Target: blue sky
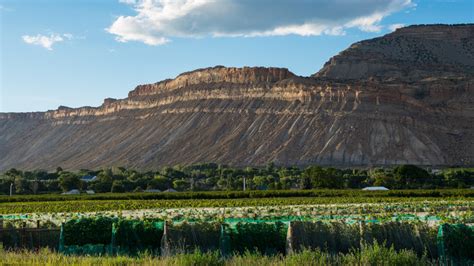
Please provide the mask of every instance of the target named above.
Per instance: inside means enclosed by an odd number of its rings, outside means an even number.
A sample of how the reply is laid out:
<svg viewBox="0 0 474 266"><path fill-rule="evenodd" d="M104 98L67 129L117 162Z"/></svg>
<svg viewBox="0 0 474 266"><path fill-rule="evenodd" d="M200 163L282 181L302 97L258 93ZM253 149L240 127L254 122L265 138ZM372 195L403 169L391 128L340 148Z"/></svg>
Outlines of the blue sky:
<svg viewBox="0 0 474 266"><path fill-rule="evenodd" d="M296 74L306 76L317 72L328 59L354 42L386 34L401 25L441 23L472 23L474 19L474 1L439 0L423 1L397 0L345 0L336 1L296 0L117 0L0 0L0 112L24 112L54 110L60 105L73 107L86 106L99 106L106 97L123 98L137 85L174 77L180 73L198 68L220 65L231 66L264 66L287 67Z"/></svg>

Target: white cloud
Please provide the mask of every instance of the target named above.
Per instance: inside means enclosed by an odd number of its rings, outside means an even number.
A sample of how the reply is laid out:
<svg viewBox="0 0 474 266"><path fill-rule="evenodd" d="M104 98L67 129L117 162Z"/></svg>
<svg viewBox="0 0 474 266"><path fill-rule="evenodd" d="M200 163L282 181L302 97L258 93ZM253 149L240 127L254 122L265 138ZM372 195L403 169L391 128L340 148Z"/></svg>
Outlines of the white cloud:
<svg viewBox="0 0 474 266"><path fill-rule="evenodd" d="M4 11L6 12L15 11L11 8L7 7L3 5L0 5L0 12Z"/></svg>
<svg viewBox="0 0 474 266"><path fill-rule="evenodd" d="M122 3L131 5L136 4L136 0L119 0L119 3Z"/></svg>
<svg viewBox="0 0 474 266"><path fill-rule="evenodd" d="M68 33L62 34L50 33L52 34L47 35L43 35L39 34L32 36L34 35L23 35L22 38L25 43L29 44L42 46L44 48L48 50L53 50L53 46L55 43L62 42L66 40L71 40L73 37L73 35Z"/></svg>
<svg viewBox="0 0 474 266"><path fill-rule="evenodd" d="M401 28L405 26L405 24L398 23L396 24L392 24L388 26L388 27L390 31L395 31L396 29Z"/></svg>
<svg viewBox="0 0 474 266"><path fill-rule="evenodd" d="M105 30L116 36L116 40L122 42L137 41L152 45L159 45L167 43L174 37L202 37L206 36L221 37L245 37L264 36L287 35L291 34L304 36L327 35L344 35L346 30L350 28L356 28L363 31L374 32L380 31L382 27L380 23L385 17L395 12L415 6L410 0L335 0L331 1L323 0L119 0L119 2L131 5L136 14L131 16L120 16Z"/></svg>
<svg viewBox="0 0 474 266"><path fill-rule="evenodd" d="M356 27L363 31L368 32L378 32L382 29L382 25L377 24L383 19L384 15L383 13L375 13L371 15L359 17L352 20L345 24L345 26L349 28Z"/></svg>

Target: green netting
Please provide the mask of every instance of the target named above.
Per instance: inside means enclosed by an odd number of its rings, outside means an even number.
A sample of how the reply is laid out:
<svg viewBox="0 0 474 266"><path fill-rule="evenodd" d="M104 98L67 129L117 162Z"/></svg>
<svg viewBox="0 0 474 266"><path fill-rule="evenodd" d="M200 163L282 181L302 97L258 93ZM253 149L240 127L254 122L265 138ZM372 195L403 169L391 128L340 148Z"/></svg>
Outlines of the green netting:
<svg viewBox="0 0 474 266"><path fill-rule="evenodd" d="M111 244L115 252L121 254L127 254L136 255L137 253L147 251L152 254L159 254L161 246L161 241L163 234L163 222L156 220L120 220L113 224L113 230Z"/></svg>
<svg viewBox="0 0 474 266"><path fill-rule="evenodd" d="M474 235L472 227L464 225L442 225L438 229L430 226L409 215L403 216L397 221L372 219L355 215L347 216L343 220L335 221L333 216L318 216L316 222L305 217L285 217L279 220L240 218L227 219L223 222L184 222L172 221L167 224L157 220L129 220L101 217L72 220L62 225L58 250L67 254L113 254L134 255L145 251L154 254L168 255L193 251L197 249L204 251L220 250L223 256L249 251L265 254L282 254L294 252L304 249L321 249L331 253L348 252L352 249L360 248L362 244L372 244L376 242L389 247L393 246L396 250L409 249L420 255L426 254L432 258L442 258L452 261L460 259L473 261ZM22 237L15 229L2 235L3 245L7 247L18 248ZM2 232L7 232L11 229L5 228ZM31 243L38 243L34 239Z"/></svg>
<svg viewBox="0 0 474 266"><path fill-rule="evenodd" d="M113 233L112 230L113 224L116 219L105 217L99 217L95 218L83 218L75 220L71 220L61 225L59 251L65 254L92 255L112 254L113 250L111 243Z"/></svg>
<svg viewBox="0 0 474 266"><path fill-rule="evenodd" d="M230 255L231 249L230 242L230 238L229 234L226 233L228 229L225 228L228 227L224 224L221 224L220 227L220 250L221 256L225 257L229 255Z"/></svg>
<svg viewBox="0 0 474 266"><path fill-rule="evenodd" d="M341 222L330 222L326 223L320 221L316 222L292 222L288 228L287 239L287 253L297 252L306 249L318 249L330 252L335 254L341 252L347 253L351 249L360 248L360 230L357 224L348 225Z"/></svg>
<svg viewBox="0 0 474 266"><path fill-rule="evenodd" d="M281 222L289 224L290 222L299 221L313 222L322 221L332 221L343 222L347 224L359 224L360 222L371 223L382 223L392 221L404 221L413 222L420 221L420 222L433 221L434 222L442 220L436 216L419 216L411 214L399 214L389 217L372 217L365 215L328 215L294 216L277 216L261 218L228 218L224 219L224 223L232 225L231 226L240 222L255 223Z"/></svg>
<svg viewBox="0 0 474 266"><path fill-rule="evenodd" d="M440 258L445 261L450 261L455 264L474 264L474 227L461 224L444 224L439 227L438 236L438 245L440 254Z"/></svg>
<svg viewBox="0 0 474 266"><path fill-rule="evenodd" d="M386 223L378 224L374 223L365 225L361 223L361 235L362 239L365 243L372 244L376 242L380 244L383 244L388 247L393 246L396 250L409 249L414 251L419 255L427 254L430 257L434 258L438 257L438 252L436 242L437 232L436 228L429 227L425 224L414 223L388 222Z"/></svg>
<svg viewBox="0 0 474 266"><path fill-rule="evenodd" d="M218 250L220 249L221 228L221 224L217 222L211 223L204 222L194 223L183 222L182 223L166 226L163 234L162 245L162 255L166 256L179 253L185 253L192 252L196 250L199 250L203 252Z"/></svg>
<svg viewBox="0 0 474 266"><path fill-rule="evenodd" d="M22 220L27 219L30 217L27 215L0 215L0 220Z"/></svg>
<svg viewBox="0 0 474 266"><path fill-rule="evenodd" d="M84 218L76 220L71 220L63 224L64 245L67 246L71 245L75 245L79 246L89 244L100 244L105 245L110 244L112 235L112 225L116 219L105 217L99 217L97 218Z"/></svg>
<svg viewBox="0 0 474 266"><path fill-rule="evenodd" d="M233 227L225 227L226 230L224 234L228 234L229 238L230 253L239 253L241 254L247 251L256 252L269 255L280 254L284 254L286 250L286 238L288 226L284 223L280 222L267 223L238 223Z"/></svg>
<svg viewBox="0 0 474 266"><path fill-rule="evenodd" d="M57 249L59 242L59 230L55 229L43 228L16 228L10 224L6 224L6 228L0 229L0 241L4 249L8 250L15 249L33 249L48 248L53 250Z"/></svg>

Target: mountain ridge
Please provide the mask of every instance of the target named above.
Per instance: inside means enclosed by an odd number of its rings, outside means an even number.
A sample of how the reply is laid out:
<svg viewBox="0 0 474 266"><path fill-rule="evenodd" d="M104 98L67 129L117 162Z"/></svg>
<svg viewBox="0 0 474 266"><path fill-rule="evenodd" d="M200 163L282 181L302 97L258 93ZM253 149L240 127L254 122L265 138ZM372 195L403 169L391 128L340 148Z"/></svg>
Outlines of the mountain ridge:
<svg viewBox="0 0 474 266"><path fill-rule="evenodd" d="M474 103L473 94L474 62L468 59L474 55L474 24L452 25L411 26L374 39L358 42L329 60L321 70L309 77L301 77L284 68L245 67L241 68L217 66L182 73L175 78L138 86L123 99L106 98L101 106L72 108L63 107L45 112L15 113L0 113L0 170L15 167L25 169L53 169L59 166L72 169L101 167L115 165L151 169L166 165L213 162L235 165L262 165L271 161L284 165L300 165L317 164L346 166L363 165L387 165L407 163L423 165L474 165L474 159ZM452 38L440 41L438 37L447 35Z"/></svg>

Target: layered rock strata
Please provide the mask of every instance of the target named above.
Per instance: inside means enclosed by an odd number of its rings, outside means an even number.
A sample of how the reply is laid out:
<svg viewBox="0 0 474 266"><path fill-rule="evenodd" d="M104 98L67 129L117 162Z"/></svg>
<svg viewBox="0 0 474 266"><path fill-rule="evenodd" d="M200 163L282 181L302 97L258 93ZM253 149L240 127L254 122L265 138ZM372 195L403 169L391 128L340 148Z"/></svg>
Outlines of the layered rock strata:
<svg viewBox="0 0 474 266"><path fill-rule="evenodd" d="M263 165L272 161L280 165L302 165L315 164L345 166L410 164L425 165L474 165L474 25L430 25L406 27L382 37L357 43L333 58L317 73L310 77L298 77L286 69L256 67L230 68L219 66L184 73L175 78L156 83L137 86L125 99L106 99L100 107L62 108L52 111L28 113L0 113L0 171L13 167L24 169L53 169L59 166L67 169L98 168L106 166L123 166L141 169L154 169L166 165L212 162L241 166L246 165Z"/></svg>

